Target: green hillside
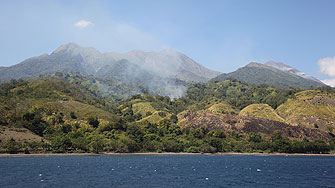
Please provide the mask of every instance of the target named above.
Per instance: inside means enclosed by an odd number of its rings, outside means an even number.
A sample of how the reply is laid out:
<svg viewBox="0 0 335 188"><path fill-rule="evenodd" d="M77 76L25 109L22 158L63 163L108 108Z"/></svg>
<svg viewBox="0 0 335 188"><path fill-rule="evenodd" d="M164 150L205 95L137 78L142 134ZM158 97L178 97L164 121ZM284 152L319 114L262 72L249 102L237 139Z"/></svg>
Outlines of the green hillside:
<svg viewBox="0 0 335 188"><path fill-rule="evenodd" d="M295 94L295 99L290 99L286 102L279 106L275 111L289 123L293 125L297 125L304 126L312 128L317 128L325 130L332 130L335 126L335 96L333 92L330 92L318 90L307 90Z"/></svg>
<svg viewBox="0 0 335 188"><path fill-rule="evenodd" d="M310 89L312 87L317 88L325 85L323 83L308 79L303 78L299 76L285 72L280 70L263 64L255 63L251 63L235 71L227 74L222 74L212 79L216 81L221 81L225 80L229 78L233 78L253 85L265 84L271 86L275 86L285 88L293 87L294 88Z"/></svg>
<svg viewBox="0 0 335 188"><path fill-rule="evenodd" d="M285 107L293 101L304 101L314 105L323 113L322 109L332 109L334 91L328 88L324 91L314 90L301 92L295 89L282 89L273 87L249 85L236 80L230 80L190 84L184 97L172 100L166 96L145 94L130 96L124 100L111 104L108 92L105 96L97 90L104 81L86 75L66 74L61 74L54 76L45 76L35 77L24 80L14 80L0 84L0 152L14 153L19 152L31 153L52 152L149 152L246 152L329 153L333 148L332 134L328 130L294 125L283 123L276 113L280 114L288 123L285 112L292 107ZM334 116L318 116L323 121L330 121Z"/></svg>

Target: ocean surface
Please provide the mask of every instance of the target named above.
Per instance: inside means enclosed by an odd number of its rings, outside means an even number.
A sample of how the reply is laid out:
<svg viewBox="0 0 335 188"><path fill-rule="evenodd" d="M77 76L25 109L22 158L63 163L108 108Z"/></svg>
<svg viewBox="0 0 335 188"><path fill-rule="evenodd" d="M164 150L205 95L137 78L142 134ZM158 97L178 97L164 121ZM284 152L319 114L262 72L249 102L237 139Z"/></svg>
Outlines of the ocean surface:
<svg viewBox="0 0 335 188"><path fill-rule="evenodd" d="M209 155L126 155L124 156L49 156L27 157L0 157L0 187L72 187L120 187L124 188L133 187L139 188L158 187L183 187L187 188L208 187L255 187L259 188L264 187L287 187L291 188L302 187L335 187L335 157L327 156L231 156Z"/></svg>

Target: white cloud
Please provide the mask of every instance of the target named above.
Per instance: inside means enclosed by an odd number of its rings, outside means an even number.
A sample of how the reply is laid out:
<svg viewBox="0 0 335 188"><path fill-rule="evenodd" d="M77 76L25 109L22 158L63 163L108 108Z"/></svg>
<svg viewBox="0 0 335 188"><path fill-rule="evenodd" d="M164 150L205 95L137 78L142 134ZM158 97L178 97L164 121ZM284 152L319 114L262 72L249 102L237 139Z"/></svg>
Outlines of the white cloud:
<svg viewBox="0 0 335 188"><path fill-rule="evenodd" d="M333 77L335 76L335 57L328 57L326 58L320 59L318 62L318 64L320 68L320 72L322 73L330 76Z"/></svg>
<svg viewBox="0 0 335 188"><path fill-rule="evenodd" d="M331 79L320 80L325 84L329 86L334 87L335 87L335 78Z"/></svg>
<svg viewBox="0 0 335 188"><path fill-rule="evenodd" d="M84 28L94 23L91 22L86 20L81 20L77 22L73 25L80 28Z"/></svg>
<svg viewBox="0 0 335 188"><path fill-rule="evenodd" d="M158 51L164 48L168 47L154 35L151 33L141 29L135 25L130 23L120 22L109 19L101 18L94 22L95 28L85 30L85 32L76 29L72 31L71 41L75 42L81 45L92 46L103 52L108 52L112 51L125 52L136 49L136 50L151 51Z"/></svg>

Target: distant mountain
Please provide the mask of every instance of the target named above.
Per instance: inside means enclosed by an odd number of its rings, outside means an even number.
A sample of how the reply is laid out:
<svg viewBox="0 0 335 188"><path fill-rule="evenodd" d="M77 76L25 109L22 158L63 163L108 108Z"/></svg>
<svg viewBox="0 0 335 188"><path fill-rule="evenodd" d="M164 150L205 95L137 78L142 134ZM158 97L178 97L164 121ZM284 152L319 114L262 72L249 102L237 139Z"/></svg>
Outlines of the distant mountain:
<svg viewBox="0 0 335 188"><path fill-rule="evenodd" d="M69 43L61 46L50 54L44 54L40 56L30 58L20 63L10 67L0 67L0 81L43 75L51 75L59 72L62 73L76 72L76 73L92 75L96 77L115 82L116 86L123 85L127 85L127 88L133 87L135 89L131 91L121 90L121 93L125 91L124 96L133 95L135 91L138 94L146 90L150 90L154 94L168 95L172 98L177 98L182 96L186 90L184 81L193 82L205 82L218 75L219 73L208 69L192 60L192 59L181 53L171 49L154 52L133 51L126 53L118 53L114 52L106 53L101 53L93 47L82 47L73 43Z"/></svg>
<svg viewBox="0 0 335 188"><path fill-rule="evenodd" d="M281 62L269 61L263 64L276 68L285 72L286 72L302 77L306 79L309 79L317 82L322 83L321 81L309 75L294 68Z"/></svg>
<svg viewBox="0 0 335 188"><path fill-rule="evenodd" d="M172 49L167 49L159 52L154 52L132 51L124 54L118 53L107 53L106 56L117 60L125 59L146 69L151 71L156 72L161 75L166 75L175 77L181 80L188 81L207 81L212 78L218 75L219 73L215 71L210 70L197 63L185 55L179 52Z"/></svg>
<svg viewBox="0 0 335 188"><path fill-rule="evenodd" d="M55 54L49 55L45 54L37 57L30 58L16 65L2 69L0 69L0 81L27 77L32 76L37 76L41 74L52 74L56 72L86 72L82 65L83 59L80 55L73 56L69 54Z"/></svg>
<svg viewBox="0 0 335 188"><path fill-rule="evenodd" d="M170 49L157 52L132 51L124 54L112 52L110 53L101 53L97 50L91 47L82 47L73 43L69 43L61 46L54 51L50 55L46 54L28 59L14 66L4 68L0 68L0 81L43 74L52 74L56 72L77 72L99 76L103 75L105 77L118 77L113 74L120 74L130 79L137 79L144 75L150 74L153 75L158 75L159 77L176 78L186 81L207 81L220 73L208 69L192 60L192 59L181 53Z"/></svg>
<svg viewBox="0 0 335 188"><path fill-rule="evenodd" d="M264 84L268 85L281 87L285 88L292 87L296 87L304 89L307 89L311 87L319 87L325 85L319 81L316 81L311 79L307 79L301 76L291 73L287 71L282 71L281 69L270 66L264 64L256 63L250 63L244 67L240 68L233 72L225 74L225 73L218 76L212 79L213 80L218 81L225 80L229 78L234 78L238 80L243 81L250 84L256 84L254 85ZM298 74L299 71L294 71Z"/></svg>

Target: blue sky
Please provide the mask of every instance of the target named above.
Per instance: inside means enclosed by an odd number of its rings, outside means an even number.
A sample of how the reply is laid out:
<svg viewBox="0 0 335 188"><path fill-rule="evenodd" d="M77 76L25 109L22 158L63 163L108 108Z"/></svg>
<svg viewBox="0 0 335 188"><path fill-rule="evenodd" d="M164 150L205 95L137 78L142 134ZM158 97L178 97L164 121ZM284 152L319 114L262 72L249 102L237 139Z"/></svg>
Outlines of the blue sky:
<svg viewBox="0 0 335 188"><path fill-rule="evenodd" d="M152 0L130 1L126 0L112 1L52 1L46 0L36 1L32 0L28 1L2 0L0 4L0 55L1 59L0 66L10 66L30 57L52 52L59 45L70 42L75 42L84 46L92 46L103 52L110 51L126 52L135 49L149 51L157 51L167 48L172 48L182 52L207 67L222 72L230 72L250 62L263 62L273 60L283 62L320 79L334 80L335 70L335 1L329 0L263 0L246 0L242 1L206 0Z"/></svg>

